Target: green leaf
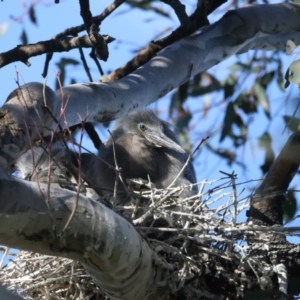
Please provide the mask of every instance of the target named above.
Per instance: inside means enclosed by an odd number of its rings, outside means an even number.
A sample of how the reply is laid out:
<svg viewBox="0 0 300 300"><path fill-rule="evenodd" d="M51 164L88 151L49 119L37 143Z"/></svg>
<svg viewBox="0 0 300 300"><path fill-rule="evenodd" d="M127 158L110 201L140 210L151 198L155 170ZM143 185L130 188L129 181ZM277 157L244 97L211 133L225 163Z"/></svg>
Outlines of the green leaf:
<svg viewBox="0 0 300 300"><path fill-rule="evenodd" d="M295 131L299 129L300 123L300 119L294 117L286 116L287 115L283 116L284 120L284 121L286 125L291 131Z"/></svg>
<svg viewBox="0 0 300 300"><path fill-rule="evenodd" d="M262 86L265 90L266 89L269 83L273 80L275 73L275 71L270 71L272 72L267 73L261 77L259 81L258 81Z"/></svg>
<svg viewBox="0 0 300 300"><path fill-rule="evenodd" d="M222 89L221 83L213 76L207 72L203 72L205 73L197 74L191 82L189 89L190 90L189 95L190 96L195 97L199 96L216 91L218 91ZM203 77L204 78L206 78L209 83L210 84L204 85L202 83Z"/></svg>
<svg viewBox="0 0 300 300"><path fill-rule="evenodd" d="M265 149L265 157L264 164L260 166L261 170L262 170L263 174L266 174L269 170L275 159L275 156L271 146L272 142L271 136L270 136L268 132L265 132L259 139L259 146L264 149Z"/></svg>
<svg viewBox="0 0 300 300"><path fill-rule="evenodd" d="M174 110L178 110L178 112L181 108L182 110L182 105L179 94L178 89L176 89L173 93L171 97L171 99L169 109L169 116L171 116Z"/></svg>
<svg viewBox="0 0 300 300"><path fill-rule="evenodd" d="M296 15L300 17L300 9L295 9L295 11L294 11ZM300 0L293 0L293 2L298 3L300 3Z"/></svg>
<svg viewBox="0 0 300 300"><path fill-rule="evenodd" d="M171 97L171 100L169 108L169 115L171 116L174 110L182 110L182 106L185 101L186 101L188 94L189 82L186 82L174 91Z"/></svg>
<svg viewBox="0 0 300 300"><path fill-rule="evenodd" d="M232 102L229 102L229 103L226 110L225 114L223 127L220 139L220 142L222 142L226 136L228 136L231 131L232 125L235 117L235 113L234 106Z"/></svg>
<svg viewBox="0 0 300 300"><path fill-rule="evenodd" d="M270 148L266 150L265 154L265 158L264 162L260 167L261 171L262 169L263 174L266 174L269 170L275 159L275 156L273 150Z"/></svg>
<svg viewBox="0 0 300 300"><path fill-rule="evenodd" d="M239 62L238 63L231 65L229 68L232 72L241 71L249 70L250 68L249 64L246 64Z"/></svg>
<svg viewBox="0 0 300 300"><path fill-rule="evenodd" d="M4 23L0 24L0 37L5 34L9 26L9 23Z"/></svg>
<svg viewBox="0 0 300 300"><path fill-rule="evenodd" d="M234 74L230 74L227 79L224 85L223 86L224 94L224 98L226 99L232 95L234 93L236 84L237 83L237 79L235 75Z"/></svg>
<svg viewBox="0 0 300 300"><path fill-rule="evenodd" d="M36 25L37 25L37 20L35 12L35 5L33 4L32 3L29 9L29 17L32 23Z"/></svg>
<svg viewBox="0 0 300 300"><path fill-rule="evenodd" d="M60 62L56 63L57 66L61 69L65 68L68 65L78 65L80 64L77 60L69 58L61 58Z"/></svg>
<svg viewBox="0 0 300 300"><path fill-rule="evenodd" d="M286 79L288 83L290 82L294 83L298 85L299 88L300 84L300 60L296 60L291 63L286 73Z"/></svg>
<svg viewBox="0 0 300 300"><path fill-rule="evenodd" d="M285 222L290 222L294 217L296 213L298 208L297 205L297 200L295 196L295 192L293 190L289 190L286 196L286 200L284 204L284 213L283 215Z"/></svg>
<svg viewBox="0 0 300 300"><path fill-rule="evenodd" d="M280 89L283 91L285 90L284 83L284 79L282 67L282 63L280 59L278 62L277 75L277 83Z"/></svg>
<svg viewBox="0 0 300 300"><path fill-rule="evenodd" d="M181 103L183 104L186 100L188 95L189 83L190 82L185 82L187 83L182 84L178 89L179 98Z"/></svg>
<svg viewBox="0 0 300 300"><path fill-rule="evenodd" d="M265 148L266 149L271 147L272 139L268 132L265 132L258 140L259 143L258 144L261 148Z"/></svg>
<svg viewBox="0 0 300 300"><path fill-rule="evenodd" d="M66 67L69 65L78 65L80 64L77 60L69 58L61 58L61 60L57 63L56 64L59 70L60 74L60 81L62 86L64 86L65 79L66 75ZM56 89L59 89L59 84L56 80Z"/></svg>
<svg viewBox="0 0 300 300"><path fill-rule="evenodd" d="M139 1L131 0L127 0L126 3L127 4L134 8L138 8L144 10L154 11L156 13L165 17L171 18L170 17L170 15L161 9L157 7L153 6L152 5L153 1L151 0L145 0Z"/></svg>
<svg viewBox="0 0 300 300"><path fill-rule="evenodd" d="M262 85L258 83L256 83L253 88L254 88L254 93L257 100L260 105L262 106L267 117L270 119L270 108L268 96L267 97L266 91L264 85Z"/></svg>
<svg viewBox="0 0 300 300"><path fill-rule="evenodd" d="M27 35L25 30L23 29L20 37L22 44L23 45L27 45L28 44L28 40Z"/></svg>
<svg viewBox="0 0 300 300"><path fill-rule="evenodd" d="M190 112L185 112L185 110L183 114L182 112L181 114L177 120L176 120L175 125L176 131L177 129L180 133L181 132L186 128L188 127L189 123L192 118L192 116Z"/></svg>
<svg viewBox="0 0 300 300"><path fill-rule="evenodd" d="M234 118L234 123L240 128L244 127L244 125L243 121L241 117L238 113L235 113Z"/></svg>
<svg viewBox="0 0 300 300"><path fill-rule="evenodd" d="M251 101L250 100L250 95L244 92L242 92L237 98L234 103L237 107L241 109L247 114L257 112L257 106L255 102Z"/></svg>

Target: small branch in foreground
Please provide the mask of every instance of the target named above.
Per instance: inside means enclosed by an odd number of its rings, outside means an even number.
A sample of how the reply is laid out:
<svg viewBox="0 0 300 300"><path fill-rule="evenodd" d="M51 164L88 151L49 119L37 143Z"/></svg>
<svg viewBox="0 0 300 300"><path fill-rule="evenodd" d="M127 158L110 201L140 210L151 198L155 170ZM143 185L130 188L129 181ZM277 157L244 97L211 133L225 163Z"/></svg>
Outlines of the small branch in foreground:
<svg viewBox="0 0 300 300"><path fill-rule="evenodd" d="M173 186L179 177L185 169L190 161L192 157L200 148L203 143L208 139L210 138L208 137L205 138L201 140L201 141L193 152L193 153L189 155L185 163L180 171L168 187L168 189Z"/></svg>
<svg viewBox="0 0 300 300"><path fill-rule="evenodd" d="M84 53L81 47L78 48L80 54L80 58L82 62L84 69L90 82L93 82L93 78L92 77L87 63L85 58Z"/></svg>

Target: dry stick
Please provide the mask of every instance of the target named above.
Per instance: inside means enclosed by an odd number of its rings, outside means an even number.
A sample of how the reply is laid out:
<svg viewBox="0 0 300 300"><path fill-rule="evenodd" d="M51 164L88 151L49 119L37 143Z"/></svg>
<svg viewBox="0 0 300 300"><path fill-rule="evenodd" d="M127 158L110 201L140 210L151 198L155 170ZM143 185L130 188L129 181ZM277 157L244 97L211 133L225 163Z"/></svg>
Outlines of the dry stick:
<svg viewBox="0 0 300 300"><path fill-rule="evenodd" d="M2 265L7 255L10 248L8 247L6 247L2 246L5 250L2 256L0 263L0 271L2 269Z"/></svg>
<svg viewBox="0 0 300 300"><path fill-rule="evenodd" d="M55 52L48 52L47 54L46 52L46 57L44 65L44 68L42 74L41 74L43 78L46 78L47 77L49 65L54 53Z"/></svg>
<svg viewBox="0 0 300 300"><path fill-rule="evenodd" d="M237 213L237 200L236 183L236 174L234 174L234 171L230 174L223 171L218 171L221 173L226 175L231 178L232 187L233 191L233 202L234 210L233 223L234 227L236 225Z"/></svg>
<svg viewBox="0 0 300 300"><path fill-rule="evenodd" d="M267 232L268 234L277 233L296 235L300 235L300 227L280 227L282 226L276 227L265 226L253 225L242 225L244 224L234 227L229 225L225 226L223 225L217 228L218 234L227 233L236 233L240 234L242 232ZM190 233L197 232L202 233L204 229L190 228L186 229L182 228L157 227L156 227L137 227L137 229L148 231L172 232L185 232ZM216 227L211 225L205 226L205 231L215 231Z"/></svg>
<svg viewBox="0 0 300 300"><path fill-rule="evenodd" d="M60 132L63 132L63 130L60 124L60 120L57 120L48 106L46 100L45 91L46 83L46 81L43 89L44 99L44 107L50 116L56 124L56 128L53 131L54 133L59 127ZM66 179L67 177L64 171L59 164L54 158L53 161L60 170L65 176ZM68 97L66 104L63 108L61 112L60 118L61 120L62 115L65 114L65 111L67 107L69 100L69 98ZM69 150L67 143L63 137L60 140L62 141L67 151ZM46 153L49 154L46 148L42 146L41 146ZM58 79L60 84L60 88L62 89L62 87L58 76L57 79ZM52 130L51 128L45 128L47 129L52 132ZM42 140L43 140L42 136L41 139ZM74 174L72 174L75 178ZM41 156L40 159L42 158Z"/></svg>
<svg viewBox="0 0 300 300"><path fill-rule="evenodd" d="M85 58L84 53L82 49L82 47L79 47L78 49L80 54L80 58L83 64L84 69L90 82L93 82L93 78L92 77L87 63Z"/></svg>
<svg viewBox="0 0 300 300"><path fill-rule="evenodd" d="M113 200L113 210L115 210L116 202L116 196L118 184L118 180L119 178L121 182L125 188L126 191L128 192L127 188L124 182L120 171L122 170L118 167L116 154L115 147L115 141L113 136L109 129L108 131L109 133L110 134L112 139L113 149L114 160L116 168L116 175L114 187Z"/></svg>
<svg viewBox="0 0 300 300"><path fill-rule="evenodd" d="M154 197L153 190L150 177L149 174L147 175L150 189L151 195L150 196L153 207L155 207Z"/></svg>
<svg viewBox="0 0 300 300"><path fill-rule="evenodd" d="M42 195L43 193L40 187L39 179L36 167L39 162L40 159L39 158L37 162L35 162L35 155L33 149L33 145L31 139L29 139L29 143L31 151L33 163L33 172L35 172L37 180L38 188ZM28 107L27 107L25 99L24 100L24 104L23 106L21 100L18 96L18 99L23 109L24 115L25 117L25 106L28 112L29 112ZM26 134L27 132L28 137L30 136L29 133L29 129L27 124L25 121ZM21 87L19 83L19 79L17 79L17 81L16 82L21 92ZM32 120L35 124L36 125L33 118L32 118L30 114L30 116ZM36 126L38 133L39 133L37 126ZM28 95L30 95L29 91L28 90ZM19 72L17 69L17 75ZM18 78L18 74L17 76ZM31 175L32 177L32 174Z"/></svg>
<svg viewBox="0 0 300 300"><path fill-rule="evenodd" d="M68 220L61 233L60 232L60 237L64 234L68 227L75 214L78 205L78 201L80 188L78 188L77 191L76 195L76 199L74 207L70 216ZM54 136L54 133L58 127L62 132L61 124L60 126L60 120L56 120L51 111L51 116L53 117L55 121L57 126L56 127L52 133L51 136L51 140L50 146L53 142ZM48 173L48 199L50 199L50 175L51 169L49 166ZM63 108L61 111L60 117L61 119L63 115L64 116L66 121L65 112L65 110L67 106L69 99L67 99L65 106L62 106ZM61 89L62 91L62 86L58 76L57 78ZM50 147L49 156L50 161L51 160L51 150L51 146ZM64 139L63 139L66 149L68 149L68 147ZM48 111L50 111L50 110L47 105ZM53 244L57 246L55 242ZM51 161L50 162L49 160L49 165L51 162ZM80 181L78 184L79 184L80 187ZM57 235L54 236L57 237ZM79 177L80 179L80 174ZM63 105L63 101L62 104Z"/></svg>
<svg viewBox="0 0 300 300"><path fill-rule="evenodd" d="M236 183L235 178L236 180L236 176L233 171L231 175L230 173L230 177L232 182L233 196L233 200L234 214L232 219L233 223L233 226L236 226L237 214L238 214L237 201ZM228 245L229 252L232 252L232 250L234 243L233 236L231 236L231 241ZM225 218L225 214L226 210L224 210L224 216Z"/></svg>
<svg viewBox="0 0 300 300"><path fill-rule="evenodd" d="M92 48L89 57L90 55L91 59L93 59L98 69L101 76L104 76L104 72L98 59L97 58L97 57L95 53L95 49L93 48Z"/></svg>
<svg viewBox="0 0 300 300"><path fill-rule="evenodd" d="M77 158L77 161L79 168L77 183L77 187L75 203L74 207L70 215L68 220L63 229L60 235L61 236L65 233L71 222L74 217L76 211L78 206L79 196L82 182L81 175L81 159L80 161L81 153L81 146L83 137L84 129L84 124L88 118L89 116L88 112L87 112L84 120L81 119L80 115L78 116L80 117L82 126L81 127L81 136L79 146L79 154ZM66 127L69 132L70 139L72 142L73 147L75 143L72 137L72 135L68 126L66 126ZM65 113L66 104L63 113L66 125L67 125L67 122L66 117L64 111ZM62 90L62 87L60 83L60 87ZM74 148L74 152L76 153L75 149Z"/></svg>
<svg viewBox="0 0 300 300"><path fill-rule="evenodd" d="M167 189L168 189L173 186L179 177L185 169L190 161L192 157L200 148L203 143L208 139L209 139L209 136L204 139L202 139L198 146L196 148L191 155L190 153L184 165L180 171L168 187Z"/></svg>
<svg viewBox="0 0 300 300"><path fill-rule="evenodd" d="M68 150L68 147L65 141L70 142L76 146L80 147L88 153L95 156L98 159L116 172L117 172L117 169L106 161L102 159L102 158L97 155L96 155L91 151L87 148L82 145L79 144L74 140L70 138L64 136L62 133L58 132L57 134L59 134L63 137L64 137L63 141L67 148ZM89 185L89 187L93 188L97 188L97 187ZM46 127L50 132L51 128ZM84 180L89 184L86 179ZM43 149L46 151L48 150ZM58 122L57 119L56 122Z"/></svg>
<svg viewBox="0 0 300 300"><path fill-rule="evenodd" d="M49 203L50 197L49 199L50 195L49 189L47 189L47 200L45 203L46 203L47 208L51 222L54 236L55 240L57 238L57 234L55 225L53 217ZM43 195L38 178L38 173L36 169L36 167L34 167L34 169L36 173L37 182L39 190L41 193ZM34 160L34 155L33 146L31 140L29 137L30 149L31 148L33 160ZM42 138L38 129L36 123L31 115L30 116L31 118L34 123L40 138ZM18 76L19 72L17 72L17 80L16 82L20 90L21 90L20 83L19 85L19 80ZM27 132L28 138L29 136L30 137L29 130L27 125L25 121L25 127ZM44 96L44 103L46 103L45 94L45 90L43 90ZM27 105L26 107L26 102L24 98L25 104L26 108L27 106L27 111L29 111ZM25 113L24 106L22 105L24 113L25 116ZM22 104L21 99L18 98L21 104ZM29 89L28 91L28 95L32 95L29 93ZM47 85L44 85L44 89L45 87Z"/></svg>
<svg viewBox="0 0 300 300"><path fill-rule="evenodd" d="M63 229L60 235L61 237L65 233L74 217L78 206L79 196L82 182L81 175L81 158L80 160L81 154L81 147L79 147L79 154L77 158L78 168L79 170L78 174L77 187L75 203L74 207L70 215L68 220ZM85 119L81 122L83 126L81 128L80 143L79 143L81 146L83 137L84 129L84 123L90 115L88 114L87 113ZM74 148L74 144L72 144L73 146ZM68 127L67 127L68 129L70 128Z"/></svg>

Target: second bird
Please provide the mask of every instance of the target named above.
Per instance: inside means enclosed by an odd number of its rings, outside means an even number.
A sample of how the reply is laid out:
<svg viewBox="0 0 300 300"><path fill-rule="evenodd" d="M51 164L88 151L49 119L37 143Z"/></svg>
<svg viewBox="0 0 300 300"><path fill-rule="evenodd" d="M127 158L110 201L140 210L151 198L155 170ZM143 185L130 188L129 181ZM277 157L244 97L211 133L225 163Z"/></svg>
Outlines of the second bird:
<svg viewBox="0 0 300 300"><path fill-rule="evenodd" d="M121 174L124 182L126 183L126 179L139 178L147 180L149 175L156 188L167 188L173 181L179 173L186 161L188 157L184 149L180 146L175 134L169 127L167 123L157 118L151 110L136 110L117 121L112 131L112 136L100 147L98 156L109 164L115 167L114 148L118 167L121 168ZM97 157L87 154L83 154L82 159L82 169L84 176L100 196L112 196L114 189L116 178L116 172ZM175 186L182 186L197 182L194 169L190 162L175 182ZM183 198L196 194L198 190L195 184L192 189L186 187L180 197ZM118 186L118 194L124 192L124 186L119 181ZM118 199L123 198L119 195Z"/></svg>

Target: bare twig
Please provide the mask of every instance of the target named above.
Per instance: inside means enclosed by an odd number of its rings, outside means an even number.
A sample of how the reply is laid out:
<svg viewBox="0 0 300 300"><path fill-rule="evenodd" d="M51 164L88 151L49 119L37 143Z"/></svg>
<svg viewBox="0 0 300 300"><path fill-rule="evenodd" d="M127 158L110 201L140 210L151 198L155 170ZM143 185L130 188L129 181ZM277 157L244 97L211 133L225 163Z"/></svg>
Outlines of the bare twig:
<svg viewBox="0 0 300 300"><path fill-rule="evenodd" d="M98 32L98 27L93 21L92 15L90 11L89 2L89 0L79 0L80 8L80 12L84 22L89 38L95 49L97 54L100 59L106 61L108 58L108 49L106 44L103 38Z"/></svg>
<svg viewBox="0 0 300 300"><path fill-rule="evenodd" d="M185 163L180 171L168 187L169 188L173 186L179 177L183 172L189 163L193 155L199 150L201 146L209 137L205 137L207 138L201 140L201 141L193 152L193 153L189 155Z"/></svg>

